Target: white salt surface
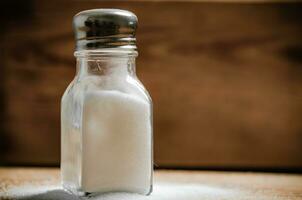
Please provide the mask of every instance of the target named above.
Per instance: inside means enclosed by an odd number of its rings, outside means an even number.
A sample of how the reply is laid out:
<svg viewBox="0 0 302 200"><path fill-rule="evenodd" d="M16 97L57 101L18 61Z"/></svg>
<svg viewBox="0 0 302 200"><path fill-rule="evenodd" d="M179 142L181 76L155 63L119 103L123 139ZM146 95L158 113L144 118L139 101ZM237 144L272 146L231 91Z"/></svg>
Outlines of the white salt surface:
<svg viewBox="0 0 302 200"><path fill-rule="evenodd" d="M151 155L151 126L150 105L145 101L135 96L115 91L105 91L97 92L87 92L84 103L83 114L83 134L82 179L81 187L84 191L91 192L124 191L135 192L145 194L150 191L151 176L152 170Z"/></svg>
<svg viewBox="0 0 302 200"><path fill-rule="evenodd" d="M142 194L146 194L150 192L152 177L152 137L151 106L147 98L135 94L125 93L113 90L90 90L84 93L82 92L75 93L80 103L72 103L74 100L66 101L62 107L62 124L61 167L63 186L72 190L79 189L86 192L104 192L119 191L134 192ZM69 98L68 94L65 98Z"/></svg>
<svg viewBox="0 0 302 200"><path fill-rule="evenodd" d="M159 183L154 186L153 193L149 196L145 196L136 194L124 193L109 193L101 195L97 197L88 198L91 200L206 200L229 199L237 199L240 191L229 188L198 184L174 183L168 183ZM29 186L26 186L10 188L6 193L2 194L0 192L0 197L11 197L11 199L24 200L71 200L86 199L84 198L80 198L72 195L58 187L54 186L47 186L40 187L27 185Z"/></svg>

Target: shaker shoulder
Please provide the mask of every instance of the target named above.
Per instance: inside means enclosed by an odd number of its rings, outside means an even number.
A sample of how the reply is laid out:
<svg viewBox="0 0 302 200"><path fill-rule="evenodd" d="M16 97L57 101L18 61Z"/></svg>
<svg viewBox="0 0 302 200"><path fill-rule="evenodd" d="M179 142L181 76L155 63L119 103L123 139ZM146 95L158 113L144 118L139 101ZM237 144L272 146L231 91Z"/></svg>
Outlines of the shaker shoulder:
<svg viewBox="0 0 302 200"><path fill-rule="evenodd" d="M137 96L143 100L147 101L148 103L152 104L152 100L150 95L148 91L146 89L142 82L136 77L131 77L127 79L127 81L129 85L130 92Z"/></svg>

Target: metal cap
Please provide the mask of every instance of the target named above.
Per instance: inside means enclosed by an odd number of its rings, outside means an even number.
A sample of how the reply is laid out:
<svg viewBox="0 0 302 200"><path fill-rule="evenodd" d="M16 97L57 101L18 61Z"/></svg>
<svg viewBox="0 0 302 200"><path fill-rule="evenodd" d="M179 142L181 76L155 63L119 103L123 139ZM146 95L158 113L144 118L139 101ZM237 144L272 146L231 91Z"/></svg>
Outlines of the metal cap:
<svg viewBox="0 0 302 200"><path fill-rule="evenodd" d="M129 11L117 9L93 9L91 10L87 10L80 12L74 16L73 21L76 43L76 50L93 50L105 48L117 48L131 50L136 50L136 42L135 33L137 26L138 21L136 15Z"/></svg>

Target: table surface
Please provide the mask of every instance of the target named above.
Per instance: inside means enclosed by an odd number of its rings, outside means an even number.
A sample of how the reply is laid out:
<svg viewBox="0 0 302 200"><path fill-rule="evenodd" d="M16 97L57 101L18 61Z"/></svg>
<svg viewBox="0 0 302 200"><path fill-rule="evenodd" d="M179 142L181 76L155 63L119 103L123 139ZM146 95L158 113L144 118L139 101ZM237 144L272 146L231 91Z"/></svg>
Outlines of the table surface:
<svg viewBox="0 0 302 200"><path fill-rule="evenodd" d="M154 174L154 187L153 192L149 197L144 196L132 195L124 196L123 200L132 199L137 199L141 200L146 199L169 199L178 200L182 199L186 200L195 199L205 200L210 199L302 199L302 174L263 173L241 172L198 171L176 170L156 170ZM58 189L60 184L59 168L16 168L0 167L0 199L43 199L47 200L54 199L74 199L69 195L63 194L63 190ZM122 198L116 194L118 196L106 197L100 198L103 200L109 199L115 200Z"/></svg>

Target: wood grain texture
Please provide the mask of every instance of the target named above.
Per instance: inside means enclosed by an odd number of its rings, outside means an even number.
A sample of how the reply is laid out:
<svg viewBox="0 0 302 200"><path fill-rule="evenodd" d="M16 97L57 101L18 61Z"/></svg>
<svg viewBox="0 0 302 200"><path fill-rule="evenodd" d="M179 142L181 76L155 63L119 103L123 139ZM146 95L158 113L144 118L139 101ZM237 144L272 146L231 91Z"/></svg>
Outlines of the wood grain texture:
<svg viewBox="0 0 302 200"><path fill-rule="evenodd" d="M0 163L47 164L58 164L60 148L60 99L65 89L74 76L75 64L73 53L74 42L71 24L72 16L81 10L100 7L111 7L131 10L137 14L139 19L138 44L140 54L137 61L137 71L140 78L150 92L154 102L154 114L155 164L164 167L205 167L209 166L228 167L271 167L298 168L302 167L302 45L301 39L302 31L302 3L274 3L258 4L248 3L160 2L110 1L54 1L31 1L21 4L11 3L7 4L1 34L1 81L2 107L0 117L1 122ZM18 9L18 15L10 15L12 9Z"/></svg>
<svg viewBox="0 0 302 200"><path fill-rule="evenodd" d="M302 199L302 176L298 175L263 173L250 173L228 172L194 171L156 170L155 175L154 190L150 197L146 198L151 200L156 199L160 199L160 197L166 197L163 199L169 199L169 194L174 200L199 199L205 200L222 199L240 199L283 200L288 199L295 200ZM37 194L31 195L32 199L51 199L55 194L63 196L61 191L57 189L41 195L41 188L49 187L49 190L59 185L59 170L55 168L0 168L0 199L14 199L28 193L25 188L31 188L31 194L36 191L32 188L36 188ZM65 195L65 199L76 199L71 197ZM124 200L131 199L135 199L125 196ZM22 199L31 199L25 197ZM178 190L172 191L173 188ZM146 199L142 197L138 199Z"/></svg>

